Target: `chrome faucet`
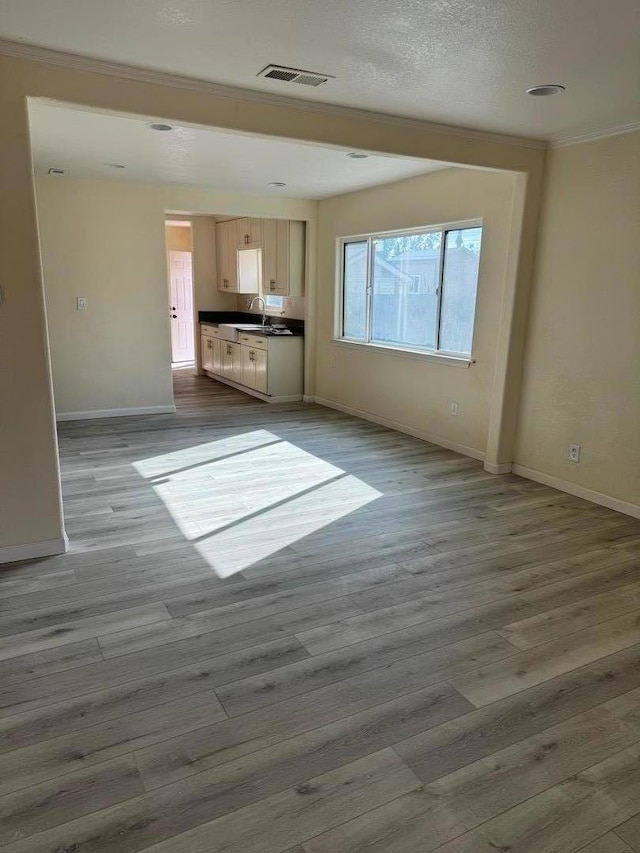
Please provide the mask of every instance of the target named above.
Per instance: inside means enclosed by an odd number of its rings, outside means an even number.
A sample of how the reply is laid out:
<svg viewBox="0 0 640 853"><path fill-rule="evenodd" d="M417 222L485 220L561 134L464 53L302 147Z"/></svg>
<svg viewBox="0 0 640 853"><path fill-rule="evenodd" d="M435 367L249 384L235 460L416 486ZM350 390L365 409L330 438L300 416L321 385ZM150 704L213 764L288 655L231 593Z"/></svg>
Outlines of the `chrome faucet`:
<svg viewBox="0 0 640 853"><path fill-rule="evenodd" d="M249 307L249 311L253 311L254 305L257 301L262 301L262 325L265 326L267 317L266 312L266 302L262 296L255 296L251 301Z"/></svg>

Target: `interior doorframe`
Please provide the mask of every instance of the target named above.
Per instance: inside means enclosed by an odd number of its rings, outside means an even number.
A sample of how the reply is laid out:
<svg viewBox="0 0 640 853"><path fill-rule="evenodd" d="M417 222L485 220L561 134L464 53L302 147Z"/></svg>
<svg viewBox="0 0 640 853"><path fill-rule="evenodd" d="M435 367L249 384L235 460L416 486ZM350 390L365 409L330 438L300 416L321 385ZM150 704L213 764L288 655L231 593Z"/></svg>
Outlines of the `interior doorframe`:
<svg viewBox="0 0 640 853"><path fill-rule="evenodd" d="M167 273L167 305L170 306L171 288L171 274L170 251L189 251L191 255L191 287L193 366L193 373L197 376L198 358L197 312L194 267L193 234L192 217L166 214L164 219L165 237L165 253ZM169 245L167 227L177 227L189 229L190 237L190 249L173 250ZM171 370L177 362L173 362L173 344L171 328L171 322L169 322L169 345Z"/></svg>

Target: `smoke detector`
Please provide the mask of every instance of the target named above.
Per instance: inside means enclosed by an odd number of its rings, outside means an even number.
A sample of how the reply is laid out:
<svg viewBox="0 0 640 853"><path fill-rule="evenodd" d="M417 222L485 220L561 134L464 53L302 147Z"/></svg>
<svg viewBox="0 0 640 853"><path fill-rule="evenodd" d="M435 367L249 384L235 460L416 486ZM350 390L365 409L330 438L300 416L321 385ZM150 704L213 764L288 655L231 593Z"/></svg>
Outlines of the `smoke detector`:
<svg viewBox="0 0 640 853"><path fill-rule="evenodd" d="M296 83L308 86L318 86L326 82L330 79L335 79L333 75L324 74L297 69L276 65L268 65L256 76L288 83Z"/></svg>

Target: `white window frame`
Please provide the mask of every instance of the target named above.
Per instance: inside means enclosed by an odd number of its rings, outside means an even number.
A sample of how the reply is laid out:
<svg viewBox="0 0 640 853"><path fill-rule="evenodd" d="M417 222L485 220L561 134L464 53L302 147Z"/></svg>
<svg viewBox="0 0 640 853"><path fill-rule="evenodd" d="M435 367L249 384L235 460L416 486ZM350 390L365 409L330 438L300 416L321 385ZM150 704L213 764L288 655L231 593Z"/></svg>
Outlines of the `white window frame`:
<svg viewBox="0 0 640 853"><path fill-rule="evenodd" d="M422 276L418 274L410 274L411 282L408 288L408 293L415 295L419 295Z"/></svg>
<svg viewBox="0 0 640 853"><path fill-rule="evenodd" d="M475 334L475 316L477 308L477 296L474 308L474 321L472 335L472 354L451 352L442 350L375 342L370 339L371 328L372 276L373 253L372 246L373 240L438 232L443 234L436 315L436 334L439 341L440 333L442 293L442 282L444 267L445 232L471 228L483 228L483 219L474 219L413 228L340 237L337 242L336 290L333 344L376 352L386 352L392 354L427 360L436 360L443 363L467 367L476 362L473 356L473 345ZM345 245L352 243L362 243L367 242L368 252L366 326L368 336L366 340L350 338L343 335L344 301Z"/></svg>

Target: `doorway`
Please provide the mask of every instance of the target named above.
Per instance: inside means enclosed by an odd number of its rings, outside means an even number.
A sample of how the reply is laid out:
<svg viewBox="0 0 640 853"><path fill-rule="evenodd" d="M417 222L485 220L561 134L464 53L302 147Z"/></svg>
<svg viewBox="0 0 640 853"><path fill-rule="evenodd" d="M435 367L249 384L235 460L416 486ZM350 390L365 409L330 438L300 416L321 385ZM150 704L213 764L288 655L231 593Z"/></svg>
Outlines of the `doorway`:
<svg viewBox="0 0 640 853"><path fill-rule="evenodd" d="M168 276L168 305L170 325L172 368L178 368L192 366L195 360L194 316L192 242L191 223L188 221L174 220L165 222Z"/></svg>

